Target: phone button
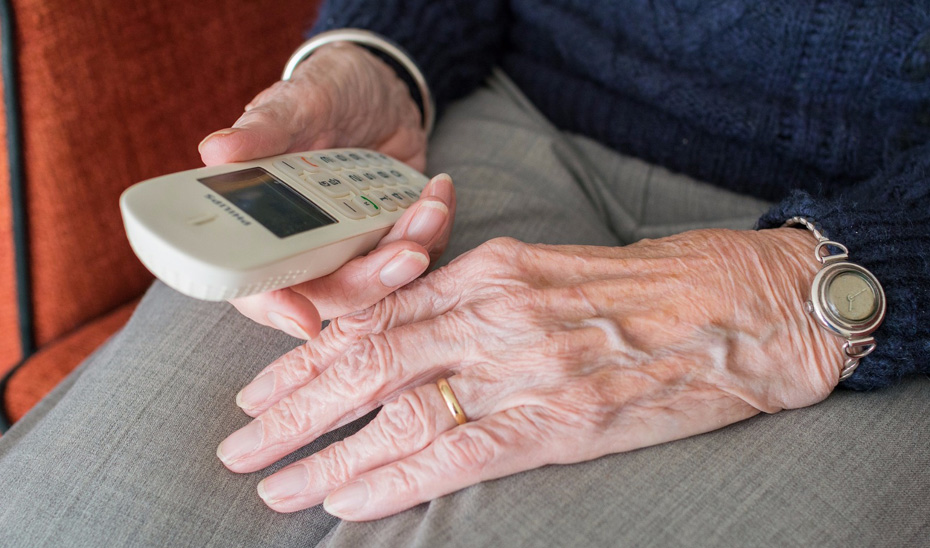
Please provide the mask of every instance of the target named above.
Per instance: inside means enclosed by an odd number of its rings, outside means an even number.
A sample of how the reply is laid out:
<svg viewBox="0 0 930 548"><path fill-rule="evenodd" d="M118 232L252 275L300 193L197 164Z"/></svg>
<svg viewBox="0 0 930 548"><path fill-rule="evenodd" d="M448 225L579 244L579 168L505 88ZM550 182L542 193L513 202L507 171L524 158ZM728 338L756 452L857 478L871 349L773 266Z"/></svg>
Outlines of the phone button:
<svg viewBox="0 0 930 548"><path fill-rule="evenodd" d="M313 162L318 165L330 170L342 170L342 165L336 158L329 154L321 153L317 153L309 156L310 159L315 161Z"/></svg>
<svg viewBox="0 0 930 548"><path fill-rule="evenodd" d="M342 166L344 168L350 169L356 167L356 165L352 159L346 153L342 152L338 152L331 154Z"/></svg>
<svg viewBox="0 0 930 548"><path fill-rule="evenodd" d="M407 196L410 200L414 201L419 200L420 194L411 189L407 187L402 187L397 190Z"/></svg>
<svg viewBox="0 0 930 548"><path fill-rule="evenodd" d="M361 175L369 182L371 186L379 187L383 185L382 179L373 171L369 170L365 170Z"/></svg>
<svg viewBox="0 0 930 548"><path fill-rule="evenodd" d="M414 203L415 200L412 199L404 193L399 189L392 189L388 194L403 208L407 207Z"/></svg>
<svg viewBox="0 0 930 548"><path fill-rule="evenodd" d="M369 163L359 152L351 151L346 154L354 161L356 166L361 167L368 167Z"/></svg>
<svg viewBox="0 0 930 548"><path fill-rule="evenodd" d="M351 172L344 174L344 177L348 179L351 185L360 190L368 190L370 187L369 179L358 173Z"/></svg>
<svg viewBox="0 0 930 548"><path fill-rule="evenodd" d="M286 159L274 162L273 166L288 175L299 178L304 169L301 163L294 159Z"/></svg>
<svg viewBox="0 0 930 548"><path fill-rule="evenodd" d="M380 206L387 211L396 211L398 206L397 204L389 195L377 190L371 190L370 195L376 202Z"/></svg>
<svg viewBox="0 0 930 548"><path fill-rule="evenodd" d="M364 157L368 162L372 166L381 166L382 162L378 155L370 151L363 152Z"/></svg>
<svg viewBox="0 0 930 548"><path fill-rule="evenodd" d="M351 202L360 206L369 216L373 216L379 214L381 207L372 199L366 196L358 196Z"/></svg>
<svg viewBox="0 0 930 548"><path fill-rule="evenodd" d="M396 180L396 182L405 183L408 181L407 177L400 171L396 169L390 169L389 172Z"/></svg>
<svg viewBox="0 0 930 548"><path fill-rule="evenodd" d="M326 195L330 197L342 197L348 195L350 192L349 186L338 177L333 175L320 173L321 174L313 174L308 177L304 177L304 180L312 187L323 192Z"/></svg>
<svg viewBox="0 0 930 548"><path fill-rule="evenodd" d="M381 183L385 185L393 185L395 182L390 173L389 173L383 169L375 171L379 178Z"/></svg>
<svg viewBox="0 0 930 548"><path fill-rule="evenodd" d="M312 173L316 173L321 171L321 167L316 159L306 156L300 156L299 161L300 167L305 171Z"/></svg>
<svg viewBox="0 0 930 548"><path fill-rule="evenodd" d="M335 200L336 209L341 213L350 218L358 220L366 217L366 213L359 204L358 204L353 200Z"/></svg>

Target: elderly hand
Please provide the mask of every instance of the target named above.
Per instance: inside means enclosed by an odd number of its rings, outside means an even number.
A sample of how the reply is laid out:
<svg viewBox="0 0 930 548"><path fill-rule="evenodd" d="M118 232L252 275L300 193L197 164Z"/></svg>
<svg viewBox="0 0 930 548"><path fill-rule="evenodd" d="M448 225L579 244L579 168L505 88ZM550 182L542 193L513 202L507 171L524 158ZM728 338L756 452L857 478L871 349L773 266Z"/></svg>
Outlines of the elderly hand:
<svg viewBox="0 0 930 548"><path fill-rule="evenodd" d="M278 82L258 95L246 108L246 112L230 128L211 133L199 146L203 161L208 165L240 161L296 151L345 146L375 149L407 163L421 172L425 166L426 136L421 124L420 113L406 86L387 65L362 48L348 43L336 43L321 48L298 66L291 80ZM332 318L369 307L397 288L420 276L444 249L451 230L455 206L455 197L450 178L443 174L432 180L424 190L419 201L410 207L373 252L348 263L330 275L293 287L231 301L242 313L261 324L279 329L297 338L309 339L319 333L322 318Z"/></svg>
<svg viewBox="0 0 930 548"><path fill-rule="evenodd" d="M340 42L323 46L298 65L291 79L276 83L256 96L245 108L245 112L231 127L210 134L199 145L202 158L207 165L241 161L289 152L346 146L375 149L394 157L421 171L425 168L426 137L419 111L407 87L390 67L367 51L351 43Z"/></svg>
<svg viewBox="0 0 930 548"><path fill-rule="evenodd" d="M376 417L359 432L262 480L257 489L272 509L288 513L318 504L345 520L367 520L383 517L476 483L549 464L578 462L711 431L759 413L811 405L825 398L837 384L841 363L840 344L812 321L802 307L817 267L808 233L793 229L754 231L704 230L618 248L528 245L509 239L493 240L361 312L335 319L321 336L272 363L238 396L239 405L256 419L221 442L217 453L228 468L239 473L260 470L325 433L384 405ZM470 422L458 427L434 382L446 377Z"/></svg>

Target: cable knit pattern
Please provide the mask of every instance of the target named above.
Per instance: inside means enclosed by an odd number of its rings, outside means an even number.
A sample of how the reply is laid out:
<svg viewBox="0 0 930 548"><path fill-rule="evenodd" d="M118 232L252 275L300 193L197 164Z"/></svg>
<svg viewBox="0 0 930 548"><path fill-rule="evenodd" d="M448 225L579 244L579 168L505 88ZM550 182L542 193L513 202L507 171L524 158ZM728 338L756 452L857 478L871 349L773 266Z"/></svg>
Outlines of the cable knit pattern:
<svg viewBox="0 0 930 548"><path fill-rule="evenodd" d="M499 0L333 0L324 3L310 35L336 28L361 28L373 31L390 38L405 48L413 57L424 74L439 109L452 100L463 96L480 85L495 64L499 63L509 19L503 2Z"/></svg>
<svg viewBox="0 0 930 548"><path fill-rule="evenodd" d="M329 0L312 32L342 27L368 28L400 42L422 66L440 107L476 88L494 65L499 63L546 115L561 128L593 137L621 151L728 189L781 202L759 221L759 228L779 227L788 216L803 215L818 221L828 234L849 247L853 259L873 271L882 282L888 297L888 319L876 334L878 348L845 384L860 389L879 387L916 371L930 372L930 364L921 358L930 345L927 325L930 234L930 79L930 5L921 0L890 3L877 0L750 2L746 0L628 0Z"/></svg>

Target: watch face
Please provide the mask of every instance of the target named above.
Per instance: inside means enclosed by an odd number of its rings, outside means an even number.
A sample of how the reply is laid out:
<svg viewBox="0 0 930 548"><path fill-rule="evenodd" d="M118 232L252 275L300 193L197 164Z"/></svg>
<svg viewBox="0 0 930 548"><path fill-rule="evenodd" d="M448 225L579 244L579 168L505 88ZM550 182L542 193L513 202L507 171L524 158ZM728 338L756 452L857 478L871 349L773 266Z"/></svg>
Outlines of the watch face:
<svg viewBox="0 0 930 548"><path fill-rule="evenodd" d="M825 296L830 310L839 317L851 322L860 322L872 316L877 309L878 299L875 288L869 279L858 271L848 270L838 274L828 281L828 285Z"/></svg>
<svg viewBox="0 0 930 548"><path fill-rule="evenodd" d="M866 269L856 264L844 261L830 263L822 268L814 278L811 291L810 312L814 314L820 324L836 334L848 339L865 336L875 331L883 320L886 309L884 293L878 280Z"/></svg>

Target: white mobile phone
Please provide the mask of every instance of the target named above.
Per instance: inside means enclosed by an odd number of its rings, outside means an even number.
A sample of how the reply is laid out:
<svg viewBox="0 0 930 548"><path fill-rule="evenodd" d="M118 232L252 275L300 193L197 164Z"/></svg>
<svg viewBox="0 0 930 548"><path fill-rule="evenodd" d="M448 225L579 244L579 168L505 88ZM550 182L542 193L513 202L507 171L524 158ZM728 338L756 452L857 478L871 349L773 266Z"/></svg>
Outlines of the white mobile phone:
<svg viewBox="0 0 930 548"><path fill-rule="evenodd" d="M253 161L199 168L146 180L127 189L121 196L120 207L129 242L142 263L158 278L180 292L198 299L218 301L274 290L329 274L351 259L371 250L420 194L429 179L408 166L381 153L360 149L332 149L282 155Z"/></svg>

